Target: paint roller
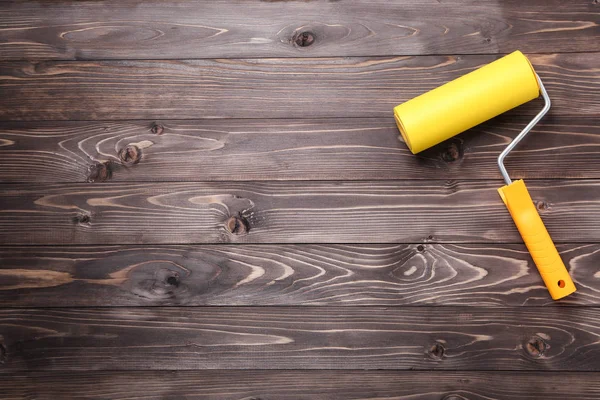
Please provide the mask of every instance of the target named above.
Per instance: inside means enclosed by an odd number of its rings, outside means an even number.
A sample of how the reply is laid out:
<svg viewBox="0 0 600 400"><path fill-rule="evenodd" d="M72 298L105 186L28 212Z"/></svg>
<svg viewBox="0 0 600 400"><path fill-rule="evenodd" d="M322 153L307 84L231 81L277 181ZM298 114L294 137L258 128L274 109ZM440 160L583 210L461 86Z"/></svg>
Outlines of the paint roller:
<svg viewBox="0 0 600 400"><path fill-rule="evenodd" d="M545 103L544 107L516 137L498 157L498 165L506 184L498 191L533 259L552 298L556 300L575 292L576 288L532 200L523 180L511 181L504 165L504 160L509 153L545 115L550 108L551 102L542 82L529 61L519 50L508 55L439 87L395 107L394 116L402 137L413 154L420 152L479 124L538 97L541 93Z"/></svg>

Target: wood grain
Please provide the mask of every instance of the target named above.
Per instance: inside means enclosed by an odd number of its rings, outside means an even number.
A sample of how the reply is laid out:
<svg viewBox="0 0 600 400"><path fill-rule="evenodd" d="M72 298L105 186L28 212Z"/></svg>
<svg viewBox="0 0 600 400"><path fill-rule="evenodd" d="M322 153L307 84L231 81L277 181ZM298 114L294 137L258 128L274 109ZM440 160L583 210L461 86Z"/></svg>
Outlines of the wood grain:
<svg viewBox="0 0 600 400"><path fill-rule="evenodd" d="M383 308L373 307L241 307L180 308L135 308L31 309L0 309L0 329L5 350L4 362L0 367L5 372L47 370L242 369L340 369L541 370L600 371L600 309L571 307L494 309L470 307L462 308L444 307Z"/></svg>
<svg viewBox="0 0 600 400"><path fill-rule="evenodd" d="M529 400L540 398L552 400L576 399L581 400L596 400L600 395L596 374L583 372L508 372L374 371L219 371L152 371L106 372L102 371L61 373L45 372L16 374L7 379L0 380L0 389L5 400L19 400L26 399L47 400L83 398L93 400L130 400L134 398L153 400L177 399L198 400L257 400L261 399L328 400L491 400L499 399Z"/></svg>
<svg viewBox="0 0 600 400"><path fill-rule="evenodd" d="M418 155L411 154L399 137L393 118L351 119L227 120L92 122L0 122L0 182L171 181L324 180L453 179L501 179L496 160L501 151L529 121L529 117L521 117L508 113ZM537 125L533 133L512 152L506 163L513 178L600 178L600 117L566 117L552 116ZM133 168L124 167L118 153L131 144L141 147L141 161Z"/></svg>
<svg viewBox="0 0 600 400"><path fill-rule="evenodd" d="M292 59L225 59L209 60L153 61L0 62L0 120L91 120L236 118L382 117L391 118L394 106L495 60L497 56L423 56L413 57ZM600 53L532 55L531 60L545 84L553 103L550 114L563 116L600 114L600 102L596 94L600 89L600 71L597 67ZM527 115L537 114L542 106L538 99L516 109L518 114Z"/></svg>
<svg viewBox="0 0 600 400"><path fill-rule="evenodd" d="M118 184L6 185L0 193L0 242L7 244L62 244L249 243L411 243L427 241L461 243L523 243L497 191L503 182L409 181L384 181L380 182L290 182ZM538 181L529 180L528 188L553 239L557 242L592 242L600 240L600 182L595 180L560 180Z"/></svg>
<svg viewBox="0 0 600 400"><path fill-rule="evenodd" d="M600 370L600 157L600 68L600 5L590 0L476 0L202 1L115 0L18 2L0 2L0 394L1 399L151 399L282 400L289 399L452 400L599 398L596 375ZM538 99L415 157L399 141L391 107L518 49L527 53L553 99L551 114L506 162L513 178L525 177L535 202L579 290L561 302L552 302L497 192L501 182L494 158L541 107Z"/></svg>
<svg viewBox="0 0 600 400"><path fill-rule="evenodd" d="M0 247L0 307L146 306L251 305L364 305L511 306L600 305L600 245L560 245L559 250L578 288L577 292L557 303L552 301L524 245L264 245L164 246L42 247Z"/></svg>
<svg viewBox="0 0 600 400"><path fill-rule="evenodd" d="M600 34L599 6L590 0L470 1L385 0L285 2L279 1L248 2L241 0L215 1L144 1L123 1L69 2L2 2L0 9L0 58L35 59L151 59L229 57L350 56L376 55L463 54L509 52L517 48L529 52L600 51L600 43L592 38ZM308 47L299 46L297 36L308 31L314 36Z"/></svg>

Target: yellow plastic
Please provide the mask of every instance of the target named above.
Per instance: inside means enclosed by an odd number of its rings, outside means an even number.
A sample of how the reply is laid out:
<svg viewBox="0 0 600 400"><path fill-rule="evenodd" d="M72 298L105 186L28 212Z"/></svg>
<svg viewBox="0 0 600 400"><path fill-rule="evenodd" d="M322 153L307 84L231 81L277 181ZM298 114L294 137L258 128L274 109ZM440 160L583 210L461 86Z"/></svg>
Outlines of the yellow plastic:
<svg viewBox="0 0 600 400"><path fill-rule="evenodd" d="M395 107L394 114L398 127L405 142L414 155L445 140L539 96L539 88L535 73L528 59L519 50L459 78Z"/></svg>
<svg viewBox="0 0 600 400"><path fill-rule="evenodd" d="M537 211L523 180L518 180L497 190L507 207L524 241L551 296L555 301L576 291L576 288L552 240Z"/></svg>

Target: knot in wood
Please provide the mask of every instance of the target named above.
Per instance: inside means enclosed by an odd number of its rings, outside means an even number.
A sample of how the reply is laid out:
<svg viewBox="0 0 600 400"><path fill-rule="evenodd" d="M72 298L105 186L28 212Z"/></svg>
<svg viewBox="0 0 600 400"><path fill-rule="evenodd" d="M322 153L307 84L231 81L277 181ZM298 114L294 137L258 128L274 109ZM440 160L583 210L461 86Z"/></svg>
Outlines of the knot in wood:
<svg viewBox="0 0 600 400"><path fill-rule="evenodd" d="M179 286L179 277L177 273L174 273L174 274L166 278L166 281L167 285L173 286L175 287Z"/></svg>
<svg viewBox="0 0 600 400"><path fill-rule="evenodd" d="M134 145L129 145L119 151L119 157L123 165L130 166L136 164L140 161L141 157L141 149Z"/></svg>
<svg viewBox="0 0 600 400"><path fill-rule="evenodd" d="M545 211L549 208L548 204L544 201L538 201L536 204L537 209L540 211Z"/></svg>
<svg viewBox="0 0 600 400"><path fill-rule="evenodd" d="M226 223L227 228L230 233L236 235L241 235L247 233L250 229L248 221L244 217L240 216L233 216L228 219Z"/></svg>
<svg viewBox="0 0 600 400"><path fill-rule="evenodd" d="M301 32L295 35L293 39L294 43L299 47L307 47L313 44L316 38L315 34L309 31L304 31L306 32Z"/></svg>
<svg viewBox="0 0 600 400"><path fill-rule="evenodd" d="M442 398L442 400L468 400L468 399L462 396L458 395L451 394L453 395L448 395Z"/></svg>
<svg viewBox="0 0 600 400"><path fill-rule="evenodd" d="M437 342L431 346L428 353L433 359L440 360L444 358L445 354L445 348L441 343Z"/></svg>
<svg viewBox="0 0 600 400"><path fill-rule="evenodd" d="M77 214L73 219L75 223L80 224L90 224L91 220L91 219L90 215L83 213L79 213L81 214Z"/></svg>
<svg viewBox="0 0 600 400"><path fill-rule="evenodd" d="M533 357L536 358L543 356L545 352L550 346L539 336L535 335L530 338L525 347L528 354Z"/></svg>
<svg viewBox="0 0 600 400"><path fill-rule="evenodd" d="M153 134L160 135L164 132L164 126L155 122L155 123L152 124L151 131Z"/></svg>
<svg viewBox="0 0 600 400"><path fill-rule="evenodd" d="M132 279L133 286L132 291L137 296L148 299L158 301L172 301L185 294L188 289L184 283L185 271L182 275L181 271L169 267L163 268L158 267L153 273L152 279Z"/></svg>
<svg viewBox="0 0 600 400"><path fill-rule="evenodd" d="M425 249L424 245L418 245L417 247L417 251L419 252L423 252Z"/></svg>
<svg viewBox="0 0 600 400"><path fill-rule="evenodd" d="M110 167L108 162L101 162L103 163L98 162L88 167L88 174L87 181L92 183L95 182L103 182L111 178L111 172Z"/></svg>
<svg viewBox="0 0 600 400"><path fill-rule="evenodd" d="M446 162L454 162L460 159L463 155L463 151L461 143L456 141L453 141L448 144L443 152L442 151L441 158Z"/></svg>

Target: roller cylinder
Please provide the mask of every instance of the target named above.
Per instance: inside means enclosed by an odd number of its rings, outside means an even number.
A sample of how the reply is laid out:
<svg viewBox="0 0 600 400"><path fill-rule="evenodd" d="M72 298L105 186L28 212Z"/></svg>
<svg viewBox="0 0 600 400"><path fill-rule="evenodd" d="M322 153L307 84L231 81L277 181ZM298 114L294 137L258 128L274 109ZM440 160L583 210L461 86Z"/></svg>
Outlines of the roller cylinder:
<svg viewBox="0 0 600 400"><path fill-rule="evenodd" d="M398 127L404 140L412 153L416 154L498 115L538 97L540 92L535 72L529 60L518 50L510 54L461 77L395 107L394 114Z"/></svg>

